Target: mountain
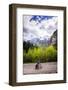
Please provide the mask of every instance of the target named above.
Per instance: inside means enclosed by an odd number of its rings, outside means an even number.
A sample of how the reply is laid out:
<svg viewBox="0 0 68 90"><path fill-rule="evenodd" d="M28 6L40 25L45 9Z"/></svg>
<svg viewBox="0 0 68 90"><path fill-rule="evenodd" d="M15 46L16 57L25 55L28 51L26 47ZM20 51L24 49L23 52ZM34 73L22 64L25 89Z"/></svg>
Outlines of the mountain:
<svg viewBox="0 0 68 90"><path fill-rule="evenodd" d="M43 45L47 46L49 44L50 40L49 38L47 39L48 38L40 39L42 38L38 39L40 38L34 38L28 41L34 45L38 45L37 46Z"/></svg>
<svg viewBox="0 0 68 90"><path fill-rule="evenodd" d="M48 37L43 38L45 39L39 38L34 38L30 40L26 41L34 45L39 46L43 46L41 45L46 46L53 44L51 45L57 45L57 30L55 31L54 32L50 38Z"/></svg>
<svg viewBox="0 0 68 90"><path fill-rule="evenodd" d="M52 35L50 39L50 43L56 47L57 49L57 29Z"/></svg>

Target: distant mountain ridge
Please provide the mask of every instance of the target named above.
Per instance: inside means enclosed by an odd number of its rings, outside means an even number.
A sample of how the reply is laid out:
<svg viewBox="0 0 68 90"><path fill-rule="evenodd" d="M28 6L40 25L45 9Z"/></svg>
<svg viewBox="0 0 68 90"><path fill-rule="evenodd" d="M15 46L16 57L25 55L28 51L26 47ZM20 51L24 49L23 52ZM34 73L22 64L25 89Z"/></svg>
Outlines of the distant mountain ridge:
<svg viewBox="0 0 68 90"><path fill-rule="evenodd" d="M34 38L30 40L27 41L34 45L41 46L39 45L47 46L51 44L56 44L57 42L57 30L55 31L54 32L50 38L43 38L45 39L38 38Z"/></svg>
<svg viewBox="0 0 68 90"><path fill-rule="evenodd" d="M34 39L28 41L34 45L40 46L41 45L48 45L48 44L50 40L51 39L47 39L45 38L42 40L38 38L34 38Z"/></svg>

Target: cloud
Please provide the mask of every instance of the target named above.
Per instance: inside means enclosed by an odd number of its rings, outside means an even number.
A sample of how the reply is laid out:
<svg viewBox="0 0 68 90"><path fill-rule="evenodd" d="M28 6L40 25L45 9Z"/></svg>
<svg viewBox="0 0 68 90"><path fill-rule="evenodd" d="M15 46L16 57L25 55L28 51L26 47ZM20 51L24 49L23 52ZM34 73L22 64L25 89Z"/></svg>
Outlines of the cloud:
<svg viewBox="0 0 68 90"><path fill-rule="evenodd" d="M30 40L34 38L41 38L42 39L47 38L51 36L55 30L57 30L58 25L57 27L58 21L58 17L56 16L37 16L36 18L36 14L34 19L33 17L35 16L27 15L29 16L26 15L24 16L23 16L24 30L23 29L24 35L24 40L27 40L25 41ZM40 21L40 22L39 23L39 21Z"/></svg>

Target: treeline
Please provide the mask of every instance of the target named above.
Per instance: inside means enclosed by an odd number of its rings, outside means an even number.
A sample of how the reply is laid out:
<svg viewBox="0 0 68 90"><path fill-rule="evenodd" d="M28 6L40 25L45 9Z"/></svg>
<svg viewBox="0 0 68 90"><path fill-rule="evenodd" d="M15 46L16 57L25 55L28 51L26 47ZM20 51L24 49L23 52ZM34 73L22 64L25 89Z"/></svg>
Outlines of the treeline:
<svg viewBox="0 0 68 90"><path fill-rule="evenodd" d="M36 47L32 45L31 48L28 44L27 48L28 46L27 50L26 47L23 52L23 59L24 63L34 63L38 61L39 60L41 60L39 61L43 63L44 62L48 62L57 61L57 51L54 46L51 45L47 47Z"/></svg>
<svg viewBox="0 0 68 90"><path fill-rule="evenodd" d="M37 47L38 46L34 45L28 41L26 42L27 41L23 41L23 48L25 52L29 52L28 51L30 47L31 49L35 47L36 49Z"/></svg>

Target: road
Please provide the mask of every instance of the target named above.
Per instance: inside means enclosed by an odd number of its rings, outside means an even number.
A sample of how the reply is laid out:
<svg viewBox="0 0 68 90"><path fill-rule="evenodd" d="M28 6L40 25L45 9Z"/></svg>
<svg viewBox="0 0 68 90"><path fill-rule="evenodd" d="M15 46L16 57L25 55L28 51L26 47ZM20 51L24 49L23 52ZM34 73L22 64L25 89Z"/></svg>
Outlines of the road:
<svg viewBox="0 0 68 90"><path fill-rule="evenodd" d="M29 74L44 74L57 73L57 62L49 62L45 63L41 63L42 68L37 70L35 68L36 63L23 64L23 74L26 74L24 75Z"/></svg>

